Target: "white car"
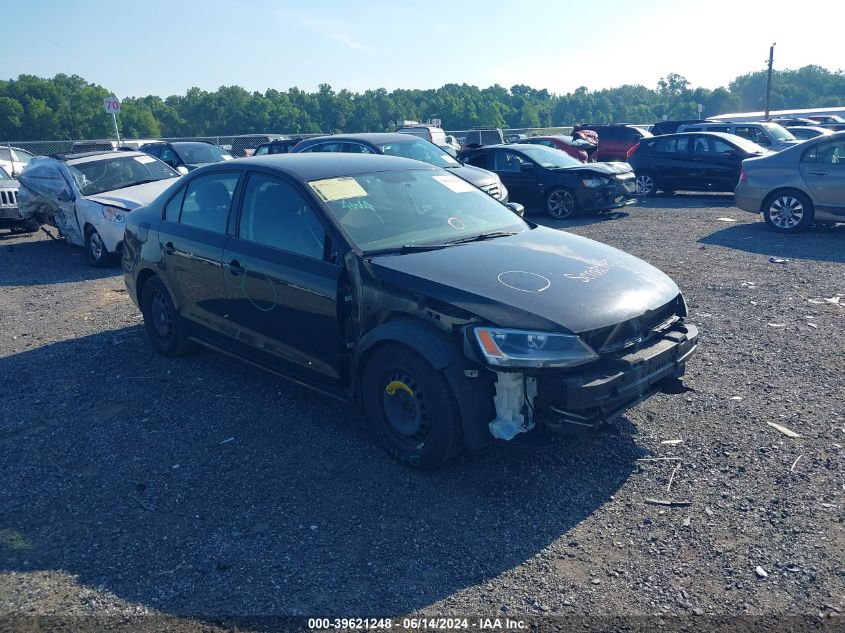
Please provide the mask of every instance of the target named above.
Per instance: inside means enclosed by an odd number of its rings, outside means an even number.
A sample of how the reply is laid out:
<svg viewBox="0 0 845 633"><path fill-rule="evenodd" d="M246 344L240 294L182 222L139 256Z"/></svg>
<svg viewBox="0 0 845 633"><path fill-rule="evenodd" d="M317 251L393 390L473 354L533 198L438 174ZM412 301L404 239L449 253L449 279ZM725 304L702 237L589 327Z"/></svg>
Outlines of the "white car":
<svg viewBox="0 0 845 633"><path fill-rule="evenodd" d="M31 153L18 147L11 147L7 145L5 146L0 146L0 167L14 178L18 177L28 164L35 156Z"/></svg>
<svg viewBox="0 0 845 633"><path fill-rule="evenodd" d="M32 218L40 223L54 225L69 243L85 247L91 264L95 266L105 266L114 262L121 251L126 217L132 210L147 205L181 176L181 172L175 170L158 159L142 152L128 151L106 151L67 155L63 157L33 159L20 176L20 190L18 196L19 211L24 219Z"/></svg>

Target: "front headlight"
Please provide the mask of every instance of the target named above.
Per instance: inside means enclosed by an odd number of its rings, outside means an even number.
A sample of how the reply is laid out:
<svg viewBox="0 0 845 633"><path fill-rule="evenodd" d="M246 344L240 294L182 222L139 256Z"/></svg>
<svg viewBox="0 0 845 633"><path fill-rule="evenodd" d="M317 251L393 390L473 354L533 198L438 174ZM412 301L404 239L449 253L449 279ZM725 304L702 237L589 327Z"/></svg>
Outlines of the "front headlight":
<svg viewBox="0 0 845 633"><path fill-rule="evenodd" d="M504 184L500 181L499 182L499 195L498 199L501 200L506 200L508 197L509 193L507 189Z"/></svg>
<svg viewBox="0 0 845 633"><path fill-rule="evenodd" d="M126 219L126 210L115 207L103 206L102 211L103 217L108 220L118 223L124 223Z"/></svg>
<svg viewBox="0 0 845 633"><path fill-rule="evenodd" d="M474 328L474 335L487 362L492 365L511 367L561 368L578 366L595 360L600 357L577 336L542 332L485 327Z"/></svg>
<svg viewBox="0 0 845 633"><path fill-rule="evenodd" d="M582 180L584 186L592 188L595 187L605 186L609 184L610 180L606 178L591 178Z"/></svg>

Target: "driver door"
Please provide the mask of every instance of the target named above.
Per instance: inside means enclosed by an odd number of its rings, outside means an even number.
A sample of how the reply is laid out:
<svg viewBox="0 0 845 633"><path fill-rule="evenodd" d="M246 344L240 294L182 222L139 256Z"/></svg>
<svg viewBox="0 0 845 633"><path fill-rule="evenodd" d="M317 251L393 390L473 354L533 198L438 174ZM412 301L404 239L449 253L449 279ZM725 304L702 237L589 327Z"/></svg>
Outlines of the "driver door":
<svg viewBox="0 0 845 633"><path fill-rule="evenodd" d="M492 169L501 179L509 191L509 196L511 200L527 206L535 206L542 203L538 181L538 173L539 167L534 163L520 154L509 150L497 149L492 151L493 164Z"/></svg>

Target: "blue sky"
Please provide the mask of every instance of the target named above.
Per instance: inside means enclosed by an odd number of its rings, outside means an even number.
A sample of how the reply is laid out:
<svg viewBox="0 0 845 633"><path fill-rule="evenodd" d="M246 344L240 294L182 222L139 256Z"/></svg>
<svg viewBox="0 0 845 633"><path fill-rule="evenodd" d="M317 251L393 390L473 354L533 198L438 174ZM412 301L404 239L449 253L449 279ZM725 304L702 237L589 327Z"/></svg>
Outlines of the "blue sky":
<svg viewBox="0 0 845 633"><path fill-rule="evenodd" d="M435 88L447 83L468 83L480 86L526 84L562 94L583 85L592 90L636 82L651 87L668 72L681 73L695 86L716 87L745 72L763 68L769 45L776 40L775 67L788 69L814 63L835 70L844 65L842 26L845 10L841 1L817 0L810 13L838 19L807 18L813 28L803 28L804 21L788 17L772 2L641 0L637 2L540 0L513 2L469 0L346 1L334 0L135 0L127 2L92 0L15 0L0 45L0 79L32 74L48 77L58 73L76 74L113 90L118 97L181 94L193 85L208 90L232 83L253 90L300 88L311 91L321 83L357 91L373 88Z"/></svg>

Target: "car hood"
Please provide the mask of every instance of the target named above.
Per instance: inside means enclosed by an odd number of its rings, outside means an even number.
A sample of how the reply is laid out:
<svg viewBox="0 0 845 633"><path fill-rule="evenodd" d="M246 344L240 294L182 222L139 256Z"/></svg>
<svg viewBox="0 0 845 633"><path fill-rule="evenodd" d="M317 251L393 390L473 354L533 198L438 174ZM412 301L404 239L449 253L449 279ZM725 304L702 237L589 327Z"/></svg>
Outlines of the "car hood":
<svg viewBox="0 0 845 633"><path fill-rule="evenodd" d="M165 179L103 193L87 196L86 199L97 202L101 204L119 207L130 210L147 205L151 202L174 182L174 177Z"/></svg>
<svg viewBox="0 0 845 633"><path fill-rule="evenodd" d="M632 167L627 162L597 162L580 165L576 165L558 169L552 171L575 171L588 172L605 176L628 173L633 171Z"/></svg>
<svg viewBox="0 0 845 633"><path fill-rule="evenodd" d="M459 165L461 166L447 167L448 171L460 177L478 187L488 186L499 181L498 177L493 173L484 169L468 165Z"/></svg>
<svg viewBox="0 0 845 633"><path fill-rule="evenodd" d="M13 188L14 189L18 189L19 185L18 181L14 179L0 179L0 188L7 189Z"/></svg>
<svg viewBox="0 0 845 633"><path fill-rule="evenodd" d="M549 228L538 227L516 235L435 250L401 255L385 255L371 258L372 271L380 280L408 291L456 306L498 326L551 331L583 332L620 323L666 304L678 295L679 289L669 277L653 266L631 255L602 243Z"/></svg>

